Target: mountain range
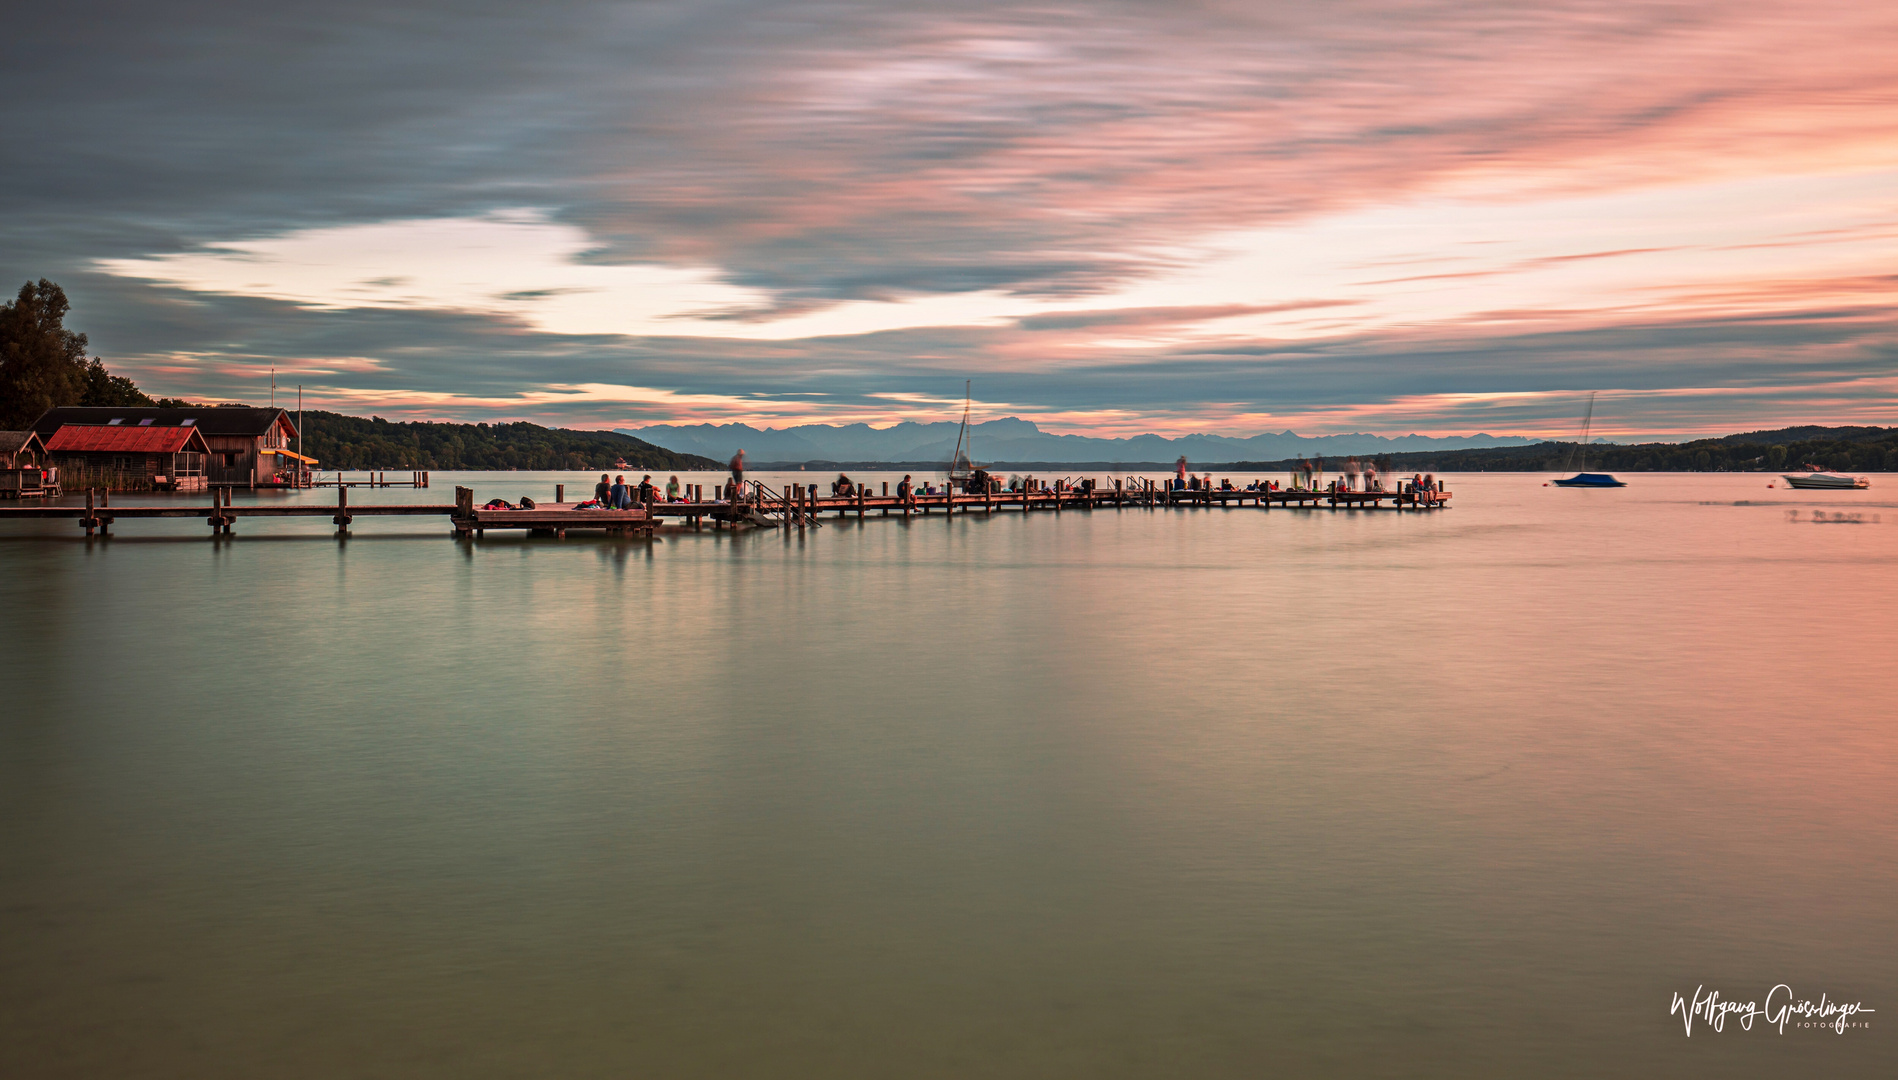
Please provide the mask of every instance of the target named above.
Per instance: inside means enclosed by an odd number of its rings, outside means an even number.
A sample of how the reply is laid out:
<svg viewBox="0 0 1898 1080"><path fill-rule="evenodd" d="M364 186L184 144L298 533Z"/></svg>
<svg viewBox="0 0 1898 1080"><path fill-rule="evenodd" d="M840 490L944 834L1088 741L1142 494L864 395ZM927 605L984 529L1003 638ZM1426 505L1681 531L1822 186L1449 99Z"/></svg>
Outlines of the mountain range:
<svg viewBox="0 0 1898 1080"><path fill-rule="evenodd" d="M1045 433L1033 422L1011 417L971 425L974 460L980 464L1039 463L1170 463L1183 454L1191 462L1218 463L1242 460L1270 460L1304 455L1339 456L1528 445L1538 440L1516 436L1477 435L1443 438L1410 435L1390 437L1361 433L1308 437L1290 431L1239 438L1201 434L1169 438L1151 433L1122 439ZM866 424L797 426L781 429L758 429L745 424L655 425L621 432L674 451L725 460L741 447L755 467L779 463L828 462L947 462L953 453L960 424L946 421L926 424L907 422L879 429Z"/></svg>

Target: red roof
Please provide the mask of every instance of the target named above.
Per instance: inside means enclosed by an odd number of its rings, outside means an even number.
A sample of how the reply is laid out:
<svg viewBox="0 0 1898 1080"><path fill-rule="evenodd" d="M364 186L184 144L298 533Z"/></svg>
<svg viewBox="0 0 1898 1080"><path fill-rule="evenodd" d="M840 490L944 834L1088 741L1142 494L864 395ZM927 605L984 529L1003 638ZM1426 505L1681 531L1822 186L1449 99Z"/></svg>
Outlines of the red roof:
<svg viewBox="0 0 1898 1080"><path fill-rule="evenodd" d="M193 426L81 425L68 424L62 426L46 443L47 452L176 453L196 441L198 450L205 450L202 438Z"/></svg>

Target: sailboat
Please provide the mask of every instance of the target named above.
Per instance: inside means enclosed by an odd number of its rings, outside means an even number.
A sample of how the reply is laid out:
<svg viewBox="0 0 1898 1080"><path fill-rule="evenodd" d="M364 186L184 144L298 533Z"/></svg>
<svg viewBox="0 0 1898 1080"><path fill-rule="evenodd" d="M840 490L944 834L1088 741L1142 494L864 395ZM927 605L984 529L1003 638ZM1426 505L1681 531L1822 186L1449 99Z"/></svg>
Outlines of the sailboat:
<svg viewBox="0 0 1898 1080"><path fill-rule="evenodd" d="M972 448L972 434L970 430L972 399L972 380L965 380L965 410L955 449L947 471L952 487L967 491L971 481L986 482L986 473L975 466L971 458Z"/></svg>
<svg viewBox="0 0 1898 1080"><path fill-rule="evenodd" d="M1584 420L1580 442L1570 455L1569 461L1565 468L1575 465L1577 452L1580 456L1579 468L1575 475L1565 479L1556 479L1553 483L1558 486L1588 488L1624 487L1625 483L1607 473L1591 473L1586 471L1586 449L1589 443L1596 393L1591 392Z"/></svg>

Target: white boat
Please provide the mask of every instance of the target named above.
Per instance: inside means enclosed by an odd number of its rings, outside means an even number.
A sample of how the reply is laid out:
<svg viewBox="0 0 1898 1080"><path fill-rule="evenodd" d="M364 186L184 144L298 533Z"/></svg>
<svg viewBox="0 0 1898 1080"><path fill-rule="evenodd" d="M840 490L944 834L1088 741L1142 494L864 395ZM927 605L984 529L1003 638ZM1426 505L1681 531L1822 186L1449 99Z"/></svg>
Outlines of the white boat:
<svg viewBox="0 0 1898 1080"><path fill-rule="evenodd" d="M1783 474L1783 478L1794 488L1803 489L1823 489L1832 490L1869 488L1869 478L1861 476L1857 477L1819 472L1814 472L1804 476Z"/></svg>
<svg viewBox="0 0 1898 1080"><path fill-rule="evenodd" d="M965 412L962 420L957 443L947 470L951 488L974 494L978 488L989 483L989 475L972 461L972 435L970 422L972 401L972 379L965 382Z"/></svg>

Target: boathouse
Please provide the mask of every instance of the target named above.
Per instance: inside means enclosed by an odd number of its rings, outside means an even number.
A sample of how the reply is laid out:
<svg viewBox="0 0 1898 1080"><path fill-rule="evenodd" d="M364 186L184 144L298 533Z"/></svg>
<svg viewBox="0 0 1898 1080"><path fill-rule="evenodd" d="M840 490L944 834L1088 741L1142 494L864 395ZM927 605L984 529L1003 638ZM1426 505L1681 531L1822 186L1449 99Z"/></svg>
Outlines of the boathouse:
<svg viewBox="0 0 1898 1080"><path fill-rule="evenodd" d="M64 426L195 428L203 443L202 481L212 486L256 487L281 485L309 460L295 453L298 432L291 414L284 409L242 406L214 406L179 408L62 407L48 410L33 427L51 453L53 436ZM87 484L75 475L62 477L66 490L109 485Z"/></svg>
<svg viewBox="0 0 1898 1080"><path fill-rule="evenodd" d="M47 453L60 474L62 485L71 489L98 488L109 490L202 490L205 486L204 465L210 454L204 437L195 426L64 424L48 442Z"/></svg>

